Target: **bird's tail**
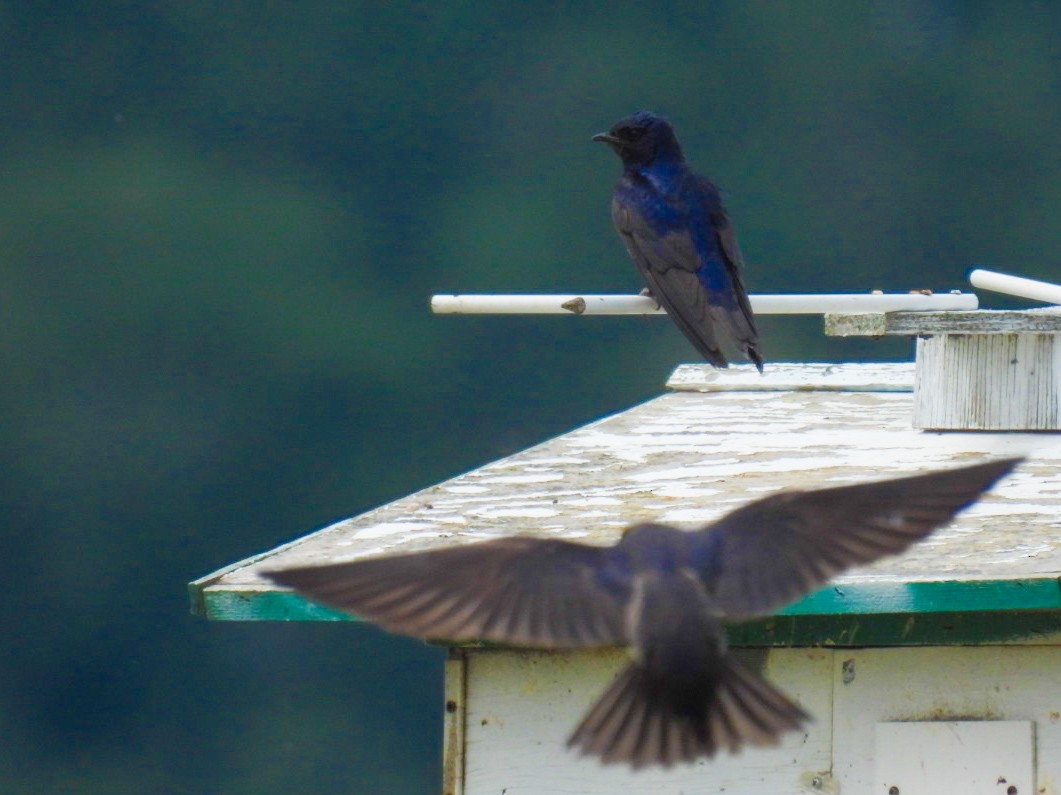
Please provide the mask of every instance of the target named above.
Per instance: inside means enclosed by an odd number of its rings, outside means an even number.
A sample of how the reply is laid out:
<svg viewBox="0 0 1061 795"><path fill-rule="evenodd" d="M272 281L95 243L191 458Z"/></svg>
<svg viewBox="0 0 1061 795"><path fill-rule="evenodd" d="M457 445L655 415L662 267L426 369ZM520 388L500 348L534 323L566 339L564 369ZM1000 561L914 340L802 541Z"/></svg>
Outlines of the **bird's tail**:
<svg viewBox="0 0 1061 795"><path fill-rule="evenodd" d="M727 330L745 357L754 364L759 372L763 372L764 360L754 319L748 301L741 288L738 307L711 305L709 309L711 317L718 326Z"/></svg>
<svg viewBox="0 0 1061 795"><path fill-rule="evenodd" d="M782 733L799 728L809 717L801 708L760 676L746 669L729 656L725 656L714 680L695 688L675 688L636 663L629 665L590 709L568 740L568 747L577 748L580 754L600 757L603 763L626 763L637 769L648 766L665 766L712 756L722 747L733 753L744 745L763 746L776 745Z"/></svg>

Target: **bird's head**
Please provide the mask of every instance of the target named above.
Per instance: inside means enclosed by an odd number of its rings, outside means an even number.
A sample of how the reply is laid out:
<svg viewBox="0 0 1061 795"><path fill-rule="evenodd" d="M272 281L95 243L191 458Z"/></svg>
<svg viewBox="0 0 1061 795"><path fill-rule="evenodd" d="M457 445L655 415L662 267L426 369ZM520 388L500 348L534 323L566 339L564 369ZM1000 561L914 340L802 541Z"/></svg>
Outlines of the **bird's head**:
<svg viewBox="0 0 1061 795"><path fill-rule="evenodd" d="M683 158L682 151L671 126L666 120L649 112L640 111L615 123L608 132L595 135L592 140L608 144L622 160L624 166L648 166L658 160L681 162Z"/></svg>

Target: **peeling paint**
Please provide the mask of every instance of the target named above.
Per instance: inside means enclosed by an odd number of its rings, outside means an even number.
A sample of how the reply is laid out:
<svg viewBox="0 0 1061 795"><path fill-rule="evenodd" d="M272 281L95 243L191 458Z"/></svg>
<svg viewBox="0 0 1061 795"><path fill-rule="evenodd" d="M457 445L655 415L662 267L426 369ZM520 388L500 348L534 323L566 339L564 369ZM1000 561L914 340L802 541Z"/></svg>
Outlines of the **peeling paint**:
<svg viewBox="0 0 1061 795"><path fill-rule="evenodd" d="M1016 578L1061 571L1061 434L925 433L911 428L912 394L899 391L799 391L694 391L668 394L313 534L260 558L231 568L205 584L208 589L268 588L257 570L347 560L373 554L413 551L517 534L580 539L590 543L613 543L623 527L638 521L664 521L691 528L712 521L747 501L781 489L836 485L904 475L1006 455L1030 453L1029 461L956 521L904 555L848 574L839 584L935 579ZM876 365L829 366L827 377L856 384L873 382ZM894 383L901 369L885 369L877 380Z"/></svg>

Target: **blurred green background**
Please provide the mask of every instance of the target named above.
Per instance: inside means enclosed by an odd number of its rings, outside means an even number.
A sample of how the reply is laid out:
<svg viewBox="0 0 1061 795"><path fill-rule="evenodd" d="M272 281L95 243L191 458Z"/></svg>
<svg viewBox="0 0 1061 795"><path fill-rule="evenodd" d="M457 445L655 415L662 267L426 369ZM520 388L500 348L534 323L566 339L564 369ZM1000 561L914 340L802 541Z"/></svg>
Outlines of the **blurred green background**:
<svg viewBox="0 0 1061 795"><path fill-rule="evenodd" d="M427 302L433 292L636 291L642 286L611 228L607 202L619 161L589 137L637 108L661 112L673 120L691 162L723 186L747 261L751 292L961 289L973 264L1056 280L1061 239L1061 4L953 2L475 3L2 2L0 6L0 289L3 560L8 568L0 675L0 793L426 793L439 789L441 652L364 627L210 624L189 616L184 583L223 565L658 394L672 366L695 356L666 319L432 317ZM908 359L908 342L825 340L814 317L761 319L767 360Z"/></svg>

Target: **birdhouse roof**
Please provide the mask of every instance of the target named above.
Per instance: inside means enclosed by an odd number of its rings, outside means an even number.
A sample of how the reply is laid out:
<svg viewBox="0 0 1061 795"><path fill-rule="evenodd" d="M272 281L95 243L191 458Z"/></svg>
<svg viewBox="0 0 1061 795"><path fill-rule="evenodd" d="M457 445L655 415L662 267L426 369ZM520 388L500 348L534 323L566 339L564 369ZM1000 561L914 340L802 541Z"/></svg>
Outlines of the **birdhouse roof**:
<svg viewBox="0 0 1061 795"><path fill-rule="evenodd" d="M785 488L818 488L909 475L1006 456L1026 455L1029 459L956 520L903 555L854 570L774 616L730 629L732 643L754 645L889 645L1012 641L1061 634L1061 434L1041 433L927 432L911 428L913 364L770 364L762 377L749 366L720 371L702 365L683 365L670 377L667 394L233 565L190 584L194 613L218 620L335 620L346 616L312 604L262 578L262 570L327 563L464 544L507 535L526 534L600 544L612 544L629 524L650 520L694 529L745 503Z"/></svg>

